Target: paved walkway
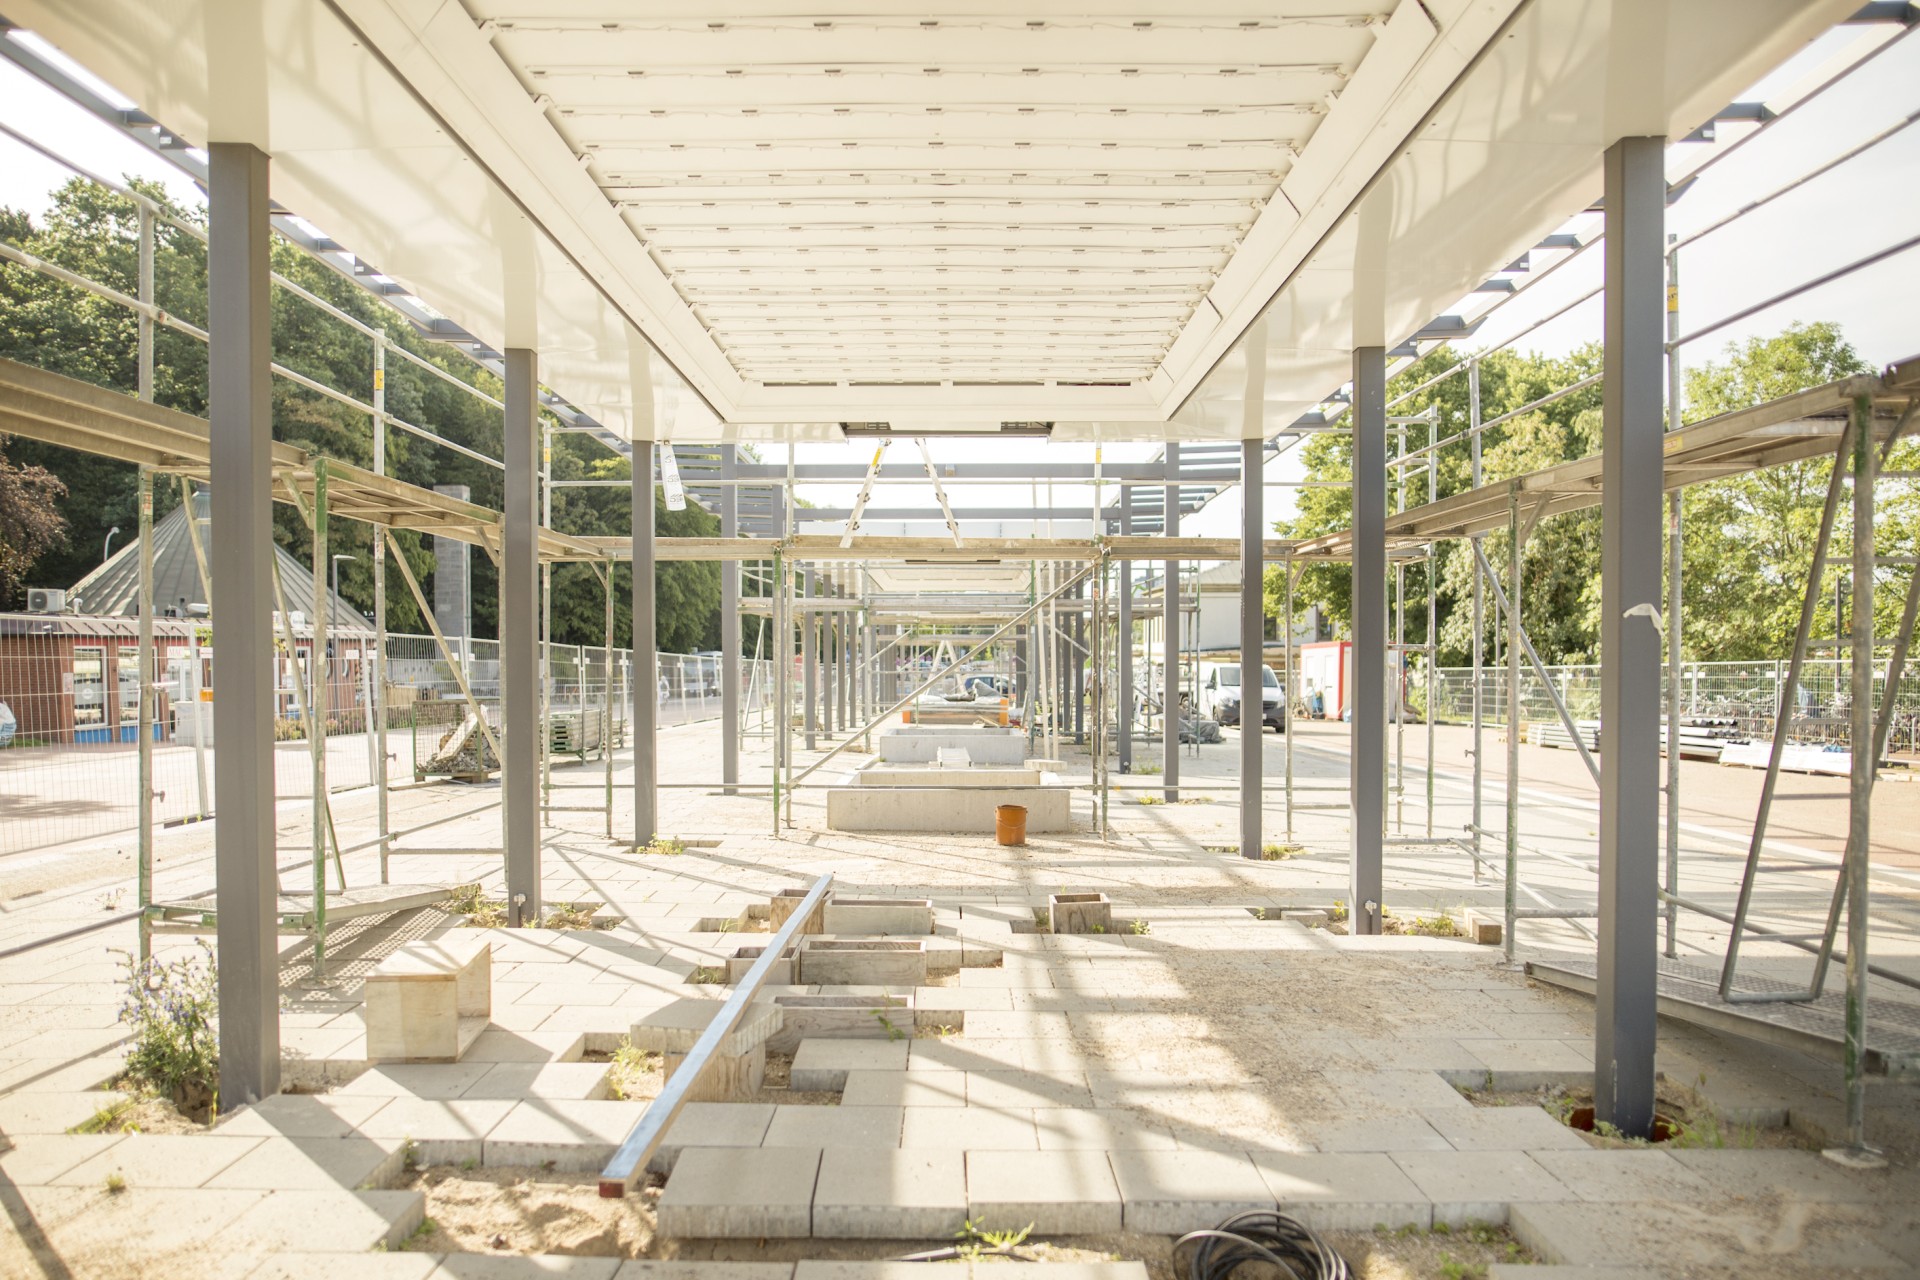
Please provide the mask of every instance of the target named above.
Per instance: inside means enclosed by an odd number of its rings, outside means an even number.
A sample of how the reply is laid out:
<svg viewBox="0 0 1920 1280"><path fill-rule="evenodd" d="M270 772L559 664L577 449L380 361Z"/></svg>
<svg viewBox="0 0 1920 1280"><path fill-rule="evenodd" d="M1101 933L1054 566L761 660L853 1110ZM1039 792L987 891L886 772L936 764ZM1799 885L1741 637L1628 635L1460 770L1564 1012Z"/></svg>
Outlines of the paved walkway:
<svg viewBox="0 0 1920 1280"><path fill-rule="evenodd" d="M425 1212L417 1192L394 1190L407 1160L596 1170L643 1105L608 1099L605 1065L580 1061L676 1000L725 994L685 979L728 958L766 896L831 871L841 895L931 898L939 949L1001 960L952 969L916 988L912 1039L804 1040L794 1067L843 1092L838 1107L696 1103L671 1133L658 1224L667 1235L834 1238L887 1228L937 1244L963 1216L1059 1238L1181 1232L1248 1205L1280 1206L1323 1228L1506 1222L1542 1259L1639 1267L1645 1275L1913 1275L1920 1261L1911 1208L1920 1185L1920 1110L1913 1086L1878 1082L1870 1092L1870 1133L1890 1149L1891 1170L1856 1174L1771 1140L1743 1150L1739 1125L1789 1125L1816 1141L1840 1131L1838 1066L1663 1021L1662 1068L1672 1082L1698 1087L1728 1121L1727 1148L1598 1150L1533 1106L1477 1106L1456 1085L1513 1090L1591 1078L1591 1003L1500 967L1498 950L1443 937L1343 938L1280 918L1345 897L1345 813L1336 809L1295 815L1303 856L1259 863L1212 851L1238 831L1232 803L1113 804L1110 840L1093 832L1088 797L1075 798L1076 831L1004 850L986 833L883 835L826 832L822 791L800 792L793 827L776 833L767 794L719 795L712 726L667 730L662 777L666 830L701 843L681 856L636 856L589 813L564 813L545 846L547 899L604 901L624 922L610 932L523 931L496 935L493 1027L458 1066L365 1070L360 980L392 946L451 926L436 910L342 934L328 986L313 986L306 943L284 939L282 1037L292 1075L333 1086L239 1110L210 1135L69 1134L97 1110L122 1049L115 956L133 931L118 925L0 961L0 1197L15 1234L0 1233L0 1275L481 1275L474 1260L366 1253L405 1240ZM1464 853L1400 844L1389 854L1387 903L1402 916L1493 906L1500 891L1472 884ZM127 867L7 901L7 940L51 935L98 919ZM1915 894L1893 867L1877 876L1876 959L1920 974ZM1098 890L1114 900L1114 931L1076 937L1027 932L1050 892ZM1593 846L1587 811L1548 794L1522 808L1529 845L1573 856ZM187 828L160 841L163 895L210 883L210 831ZM498 881L498 857L398 854L396 882ZM1768 919L1803 923L1823 909L1832 878L1806 872L1768 878ZM1694 833L1684 877L1693 893L1726 899L1737 864L1723 841ZM485 790L437 786L394 797L397 824L455 815L490 798ZM1524 880L1553 903L1591 902L1590 873L1529 854ZM1302 735L1295 776L1321 786L1344 776L1337 733ZM450 820L415 838L450 847L497 844L497 810ZM1522 954L1586 953L1580 922L1528 922ZM1725 943L1716 924L1682 916L1681 954L1711 959ZM1186 779L1230 778L1237 741L1189 761ZM1438 831L1457 832L1468 801L1452 781L1439 791ZM1756 972L1799 973L1805 961L1778 948L1753 947ZM371 796L341 797L342 840L367 825ZM280 843L300 848L306 814L287 810ZM348 857L354 884L378 878L372 854ZM1279 836L1281 798L1269 796L1268 827Z"/></svg>

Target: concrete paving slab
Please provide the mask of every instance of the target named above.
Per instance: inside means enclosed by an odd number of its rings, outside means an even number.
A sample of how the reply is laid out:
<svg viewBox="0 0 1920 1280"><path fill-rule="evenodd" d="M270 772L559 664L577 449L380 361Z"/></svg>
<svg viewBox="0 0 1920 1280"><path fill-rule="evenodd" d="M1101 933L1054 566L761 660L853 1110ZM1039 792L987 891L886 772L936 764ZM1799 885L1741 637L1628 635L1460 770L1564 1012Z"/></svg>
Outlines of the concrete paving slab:
<svg viewBox="0 0 1920 1280"><path fill-rule="evenodd" d="M578 1061L584 1049L583 1037L577 1032L514 1031L490 1029L482 1032L463 1057L463 1062L567 1062Z"/></svg>
<svg viewBox="0 0 1920 1280"><path fill-rule="evenodd" d="M966 1035L957 1037L916 1039L910 1042L908 1070L1015 1070L1024 1068L1023 1048L1026 1042L1013 1039L988 1039Z"/></svg>
<svg viewBox="0 0 1920 1280"><path fill-rule="evenodd" d="M612 1280L621 1265L620 1259L553 1255L509 1256L457 1253L447 1255L439 1270L433 1273L433 1280L541 1280L545 1277L564 1277L568 1280Z"/></svg>
<svg viewBox="0 0 1920 1280"><path fill-rule="evenodd" d="M1039 1151L1032 1110L1020 1108L917 1106L905 1108L900 1146L912 1149Z"/></svg>
<svg viewBox="0 0 1920 1280"><path fill-rule="evenodd" d="M1276 1202L1263 1176L1244 1152L1139 1150L1111 1152L1109 1158L1124 1204L1124 1226L1130 1231L1175 1235L1212 1226L1235 1213L1253 1209L1272 1209Z"/></svg>
<svg viewBox="0 0 1920 1280"><path fill-rule="evenodd" d="M1489 1070L1508 1076L1501 1086L1508 1088L1528 1088L1528 1073L1592 1073L1593 1063L1591 1056L1584 1057L1558 1038L1475 1038L1462 1036L1459 1043ZM1543 1083L1558 1083L1558 1075L1544 1077Z"/></svg>
<svg viewBox="0 0 1920 1280"><path fill-rule="evenodd" d="M28 1187L49 1185L69 1171L108 1152L124 1139L118 1134L81 1135L57 1134L49 1135L23 1134L9 1137L10 1145L0 1151L0 1182L14 1187Z"/></svg>
<svg viewBox="0 0 1920 1280"><path fill-rule="evenodd" d="M431 1064L385 1064L372 1067L333 1092L335 1097L405 1097L431 1099L448 1099L461 1097L487 1074L495 1064L487 1062L464 1061L455 1063Z"/></svg>
<svg viewBox="0 0 1920 1280"><path fill-rule="evenodd" d="M256 1269L248 1273L247 1280L342 1280L346 1277L369 1280L425 1280L436 1273L443 1255L418 1253L322 1253L288 1252L269 1257Z"/></svg>
<svg viewBox="0 0 1920 1280"><path fill-rule="evenodd" d="M890 1149L900 1147L904 1109L899 1107L778 1105L761 1145L771 1147ZM953 1109L939 1108L934 1110L947 1112Z"/></svg>
<svg viewBox="0 0 1920 1280"><path fill-rule="evenodd" d="M264 1139L221 1135L170 1135L130 1134L112 1147L49 1180L53 1185L102 1186L108 1177L118 1175L126 1185L173 1189L199 1187L259 1145Z"/></svg>
<svg viewBox="0 0 1920 1280"><path fill-rule="evenodd" d="M635 1259L622 1262L614 1280L792 1280L795 1265L789 1262L773 1263Z"/></svg>
<svg viewBox="0 0 1920 1280"><path fill-rule="evenodd" d="M905 1150L877 1151L842 1149L827 1149L822 1156L812 1209L813 1236L828 1239L911 1239L950 1240L970 1216L964 1155L958 1151Z"/></svg>
<svg viewBox="0 0 1920 1280"><path fill-rule="evenodd" d="M486 1135L482 1163L491 1166L521 1165L536 1166L551 1164L555 1170L569 1172L599 1172L646 1109L643 1102L547 1099L521 1101Z"/></svg>
<svg viewBox="0 0 1920 1280"><path fill-rule="evenodd" d="M663 1235L684 1239L806 1238L811 1232L811 1207L822 1152L791 1148L737 1149L691 1148L681 1154L657 1206L659 1228Z"/></svg>
<svg viewBox="0 0 1920 1280"><path fill-rule="evenodd" d="M907 1070L910 1040L852 1040L808 1039L802 1041L794 1055L790 1076L791 1088L803 1091L838 1091L845 1087L848 1072L854 1070Z"/></svg>
<svg viewBox="0 0 1920 1280"><path fill-rule="evenodd" d="M128 1095L109 1091L77 1091L73 1092L19 1092L0 1097L0 1132L15 1137L27 1134L64 1134L74 1127L89 1120L100 1111L127 1100Z"/></svg>
<svg viewBox="0 0 1920 1280"><path fill-rule="evenodd" d="M1044 1150L1096 1150L1175 1149L1178 1145L1170 1128L1147 1121L1133 1111L1107 1108L1036 1107L1033 1113L1040 1148Z"/></svg>
<svg viewBox="0 0 1920 1280"><path fill-rule="evenodd" d="M402 1243L424 1219L424 1197L417 1191L354 1191L336 1190L287 1190L271 1192L221 1230L207 1243L218 1253L232 1253L319 1250L371 1250L381 1245L391 1249Z"/></svg>
<svg viewBox="0 0 1920 1280"><path fill-rule="evenodd" d="M236 1136L341 1137L356 1135L367 1120L392 1100L385 1096L362 1096L279 1094L242 1108L222 1118L215 1132Z"/></svg>
<svg viewBox="0 0 1920 1280"><path fill-rule="evenodd" d="M967 1153L967 1217L986 1230L1017 1230L1030 1222L1037 1236L1098 1234L1119 1231L1123 1220L1121 1194L1105 1153L1093 1151L1012 1152L972 1150Z"/></svg>
<svg viewBox="0 0 1920 1280"><path fill-rule="evenodd" d="M608 1077L609 1069L607 1063L563 1062L515 1062L497 1063L461 1096L470 1099L511 1099L597 1100L609 1097Z"/></svg>
<svg viewBox="0 0 1920 1280"><path fill-rule="evenodd" d="M209 1187L268 1190L376 1189L386 1187L399 1177L404 1167L404 1143L395 1140L379 1141L355 1135L351 1137L294 1138L277 1137L266 1139L203 1184Z"/></svg>
<svg viewBox="0 0 1920 1280"><path fill-rule="evenodd" d="M1752 1196L1771 1189L1788 1199L1818 1203L1843 1203L1871 1201L1885 1194L1884 1175L1845 1169L1811 1151L1694 1149L1670 1152L1671 1158L1714 1187L1733 1195Z"/></svg>
<svg viewBox="0 0 1920 1280"><path fill-rule="evenodd" d="M1443 1151L1454 1148L1421 1114L1408 1112L1386 1112L1375 1114L1320 1116L1303 1118L1299 1125L1301 1136L1319 1150L1326 1152L1387 1152L1416 1150Z"/></svg>
<svg viewBox="0 0 1920 1280"><path fill-rule="evenodd" d="M1533 1159L1582 1200L1609 1203L1645 1201L1698 1202L1715 1198L1723 1193L1668 1152L1657 1150L1613 1150L1584 1147L1579 1150L1543 1150L1530 1152Z"/></svg>
<svg viewBox="0 0 1920 1280"><path fill-rule="evenodd" d="M649 1163L649 1171L662 1174L670 1173L681 1152L690 1147L722 1148L759 1147L764 1139L777 1108L774 1104L696 1102L685 1105L668 1129L659 1148Z"/></svg>
<svg viewBox="0 0 1920 1280"><path fill-rule="evenodd" d="M504 1100L489 1100L393 1098L370 1118L360 1129L364 1136L378 1140L404 1140L413 1143L415 1161L420 1164L457 1164L469 1159L479 1162L484 1156L484 1139L517 1104Z"/></svg>
<svg viewBox="0 0 1920 1280"><path fill-rule="evenodd" d="M1449 1143L1458 1150L1591 1151L1591 1147L1582 1136L1537 1106L1470 1107L1463 1111L1455 1108L1423 1113L1424 1119Z"/></svg>
<svg viewBox="0 0 1920 1280"><path fill-rule="evenodd" d="M842 1105L929 1107L958 1107L966 1104L967 1072L856 1070L849 1072L842 1096Z"/></svg>
<svg viewBox="0 0 1920 1280"><path fill-rule="evenodd" d="M1376 1153L1332 1154L1303 1154L1257 1152L1250 1154L1281 1210L1316 1231L1371 1230L1376 1226L1426 1228L1432 1225L1432 1204L1388 1155Z"/></svg>
<svg viewBox="0 0 1920 1280"><path fill-rule="evenodd" d="M1583 1266L1579 1265L1495 1263L1488 1268L1487 1280L1666 1280L1665 1274L1657 1269L1628 1266Z"/></svg>
<svg viewBox="0 0 1920 1280"><path fill-rule="evenodd" d="M968 1073L967 1088L968 1105L1002 1108L1073 1107L1091 1108L1095 1103L1083 1072L1075 1071L1055 1073L991 1070Z"/></svg>
<svg viewBox="0 0 1920 1280"><path fill-rule="evenodd" d="M1646 1266L1662 1277L1699 1273L1738 1276L1750 1274L1827 1276L1837 1274L1911 1277L1912 1265L1875 1243L1859 1216L1806 1214L1761 1200L1749 1203L1721 1202L1709 1208L1653 1202L1603 1205L1585 1202L1514 1203L1510 1225L1516 1237L1538 1256L1566 1266Z"/></svg>
<svg viewBox="0 0 1920 1280"><path fill-rule="evenodd" d="M1392 1158L1433 1205L1433 1222L1456 1226L1479 1223L1506 1224L1509 1204L1559 1201L1577 1199L1573 1191L1557 1181L1540 1164L1524 1153L1493 1151L1463 1151L1441 1152L1416 1151L1395 1154Z"/></svg>

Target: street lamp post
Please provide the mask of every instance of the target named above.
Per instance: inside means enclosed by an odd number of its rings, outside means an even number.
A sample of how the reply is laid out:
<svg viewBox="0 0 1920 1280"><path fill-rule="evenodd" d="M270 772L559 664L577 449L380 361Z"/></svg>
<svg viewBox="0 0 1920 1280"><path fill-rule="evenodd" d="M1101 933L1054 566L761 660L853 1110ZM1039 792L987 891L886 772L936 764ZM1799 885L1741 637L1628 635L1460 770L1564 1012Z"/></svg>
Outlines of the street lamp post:
<svg viewBox="0 0 1920 1280"><path fill-rule="evenodd" d="M346 554L336 554L331 557L332 585L332 590L335 597L339 596L339 566L342 561L351 561L358 560L357 556Z"/></svg>
<svg viewBox="0 0 1920 1280"><path fill-rule="evenodd" d="M118 535L121 531L120 526L113 526L106 536L103 546L103 564L110 556L111 542L114 536Z"/></svg>

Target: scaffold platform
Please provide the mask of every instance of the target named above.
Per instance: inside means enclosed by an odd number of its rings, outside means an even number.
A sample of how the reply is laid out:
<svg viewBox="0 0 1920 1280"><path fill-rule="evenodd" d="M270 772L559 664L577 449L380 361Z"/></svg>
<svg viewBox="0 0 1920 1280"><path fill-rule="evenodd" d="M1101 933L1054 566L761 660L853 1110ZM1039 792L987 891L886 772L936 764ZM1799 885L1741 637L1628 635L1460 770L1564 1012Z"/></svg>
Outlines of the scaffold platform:
<svg viewBox="0 0 1920 1280"><path fill-rule="evenodd" d="M325 916L328 929L355 919L390 915L450 900L453 891L446 886L411 884L381 884L326 892ZM155 932L206 932L214 929L217 922L216 890L210 890L181 899L155 902L148 908ZM279 933L314 933L316 926L314 895L309 890L279 892L275 908Z"/></svg>

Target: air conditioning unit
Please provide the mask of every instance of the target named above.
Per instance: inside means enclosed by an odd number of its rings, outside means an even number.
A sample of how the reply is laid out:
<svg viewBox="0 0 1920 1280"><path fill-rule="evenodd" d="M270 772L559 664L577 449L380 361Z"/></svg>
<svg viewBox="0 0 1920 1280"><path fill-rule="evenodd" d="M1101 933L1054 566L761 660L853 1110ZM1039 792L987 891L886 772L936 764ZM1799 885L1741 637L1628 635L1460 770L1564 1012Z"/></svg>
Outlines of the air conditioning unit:
<svg viewBox="0 0 1920 1280"><path fill-rule="evenodd" d="M40 588L27 590L27 612L37 614L58 614L64 612L66 605L66 592L61 589Z"/></svg>

